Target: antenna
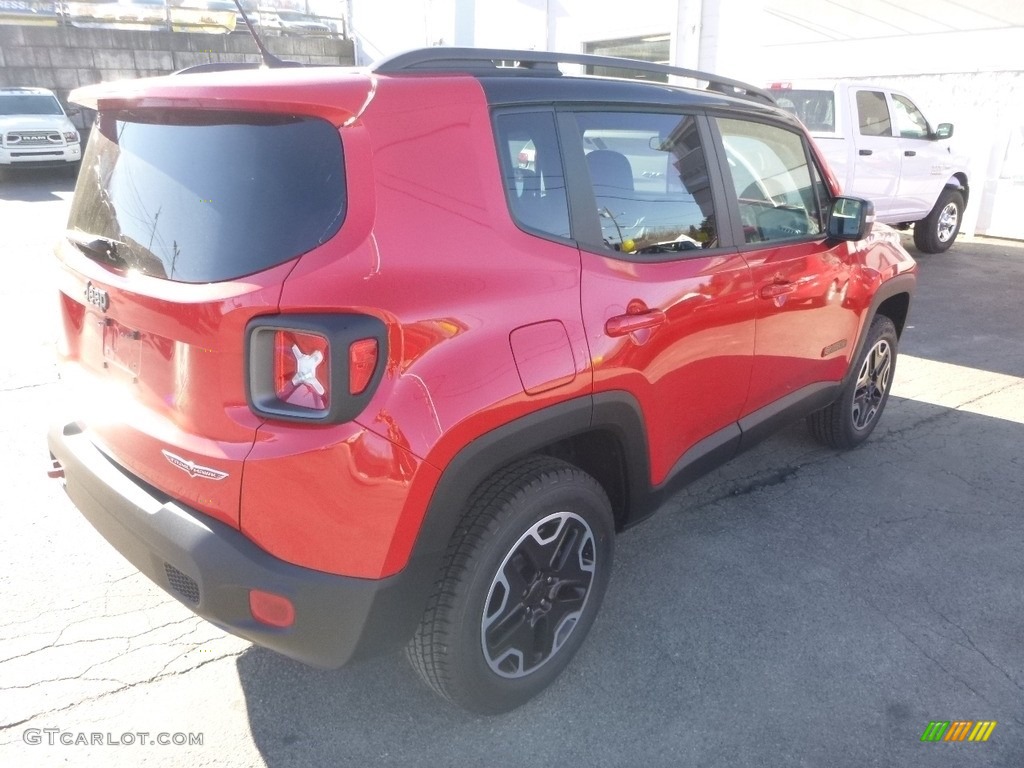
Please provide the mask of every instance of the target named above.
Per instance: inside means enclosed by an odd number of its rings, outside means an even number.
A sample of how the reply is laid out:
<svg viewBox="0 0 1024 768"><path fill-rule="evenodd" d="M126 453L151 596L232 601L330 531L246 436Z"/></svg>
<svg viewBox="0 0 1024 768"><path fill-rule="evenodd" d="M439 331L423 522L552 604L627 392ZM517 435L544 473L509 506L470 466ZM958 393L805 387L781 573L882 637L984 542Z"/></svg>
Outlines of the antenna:
<svg viewBox="0 0 1024 768"><path fill-rule="evenodd" d="M259 36L243 8L240 0L233 0L255 43L260 53L264 66L268 68L276 68L302 66L300 62L287 61L280 59L268 50Z"/></svg>

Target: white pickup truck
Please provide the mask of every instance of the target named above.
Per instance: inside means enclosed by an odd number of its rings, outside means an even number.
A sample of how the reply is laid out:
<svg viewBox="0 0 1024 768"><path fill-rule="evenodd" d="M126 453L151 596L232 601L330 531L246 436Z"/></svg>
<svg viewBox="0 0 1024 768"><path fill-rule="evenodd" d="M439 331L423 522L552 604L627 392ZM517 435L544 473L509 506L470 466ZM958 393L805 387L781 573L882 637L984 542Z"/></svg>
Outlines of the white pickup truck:
<svg viewBox="0 0 1024 768"><path fill-rule="evenodd" d="M953 132L953 124L943 122L933 127L906 94L872 84L845 82L808 82L774 83L769 87L779 106L792 112L805 124L842 185L844 193L873 201L877 220L905 229L913 223L915 245L925 253L940 253L951 247L959 231L969 192L966 158L953 153L948 141Z"/></svg>

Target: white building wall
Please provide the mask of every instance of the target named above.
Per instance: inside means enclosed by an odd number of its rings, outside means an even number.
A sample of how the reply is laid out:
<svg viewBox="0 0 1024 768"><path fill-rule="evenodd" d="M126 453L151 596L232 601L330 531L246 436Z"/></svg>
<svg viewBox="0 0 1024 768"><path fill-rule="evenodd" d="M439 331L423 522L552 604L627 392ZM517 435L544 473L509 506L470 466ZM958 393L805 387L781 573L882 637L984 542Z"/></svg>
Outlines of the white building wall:
<svg viewBox="0 0 1024 768"><path fill-rule="evenodd" d="M787 79L844 78L890 83L907 92L933 122L946 121L955 123L954 145L971 158L971 198L964 219L964 231L1024 239L1024 217L1017 214L1024 202L1024 169L1016 168L1024 134L1024 26L1001 25L995 15L989 29L976 28L990 0L978 0L971 6L941 1L909 7L880 0L864 0L848 6L828 0L596 0L351 0L358 59L363 63L413 47L442 44L580 52L586 43L602 40L672 34L670 60L680 66L706 70L758 84Z"/></svg>

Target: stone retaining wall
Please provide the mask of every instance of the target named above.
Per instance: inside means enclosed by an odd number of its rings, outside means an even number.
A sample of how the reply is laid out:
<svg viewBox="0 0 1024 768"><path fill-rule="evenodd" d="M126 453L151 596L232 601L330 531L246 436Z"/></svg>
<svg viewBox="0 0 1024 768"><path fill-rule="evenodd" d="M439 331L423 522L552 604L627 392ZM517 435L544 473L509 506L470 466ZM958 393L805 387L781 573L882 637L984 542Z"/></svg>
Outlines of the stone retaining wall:
<svg viewBox="0 0 1024 768"><path fill-rule="evenodd" d="M208 62L260 62L254 41L247 33L211 34L103 29L86 29L69 26L16 26L0 25L0 86L30 86L50 88L66 105L68 93L74 88L103 81L163 75L185 67ZM316 65L351 65L354 61L352 41L343 39L308 37L268 37L263 39L270 51L281 58Z"/></svg>

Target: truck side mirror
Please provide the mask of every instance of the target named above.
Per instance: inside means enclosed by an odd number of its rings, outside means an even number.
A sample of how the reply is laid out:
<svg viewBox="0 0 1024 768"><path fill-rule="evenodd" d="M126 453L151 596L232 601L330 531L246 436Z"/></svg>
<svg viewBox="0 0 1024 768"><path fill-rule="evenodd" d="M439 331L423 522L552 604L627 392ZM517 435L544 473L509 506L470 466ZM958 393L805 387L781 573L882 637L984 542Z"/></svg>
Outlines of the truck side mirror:
<svg viewBox="0 0 1024 768"><path fill-rule="evenodd" d="M950 138L953 134L954 126L950 123L940 123L936 128L934 134L934 138L941 140Z"/></svg>
<svg viewBox="0 0 1024 768"><path fill-rule="evenodd" d="M864 239L871 230L875 219L875 213L873 203L864 199L849 197L838 197L833 202L828 222L828 234L830 238L841 240L856 241Z"/></svg>

